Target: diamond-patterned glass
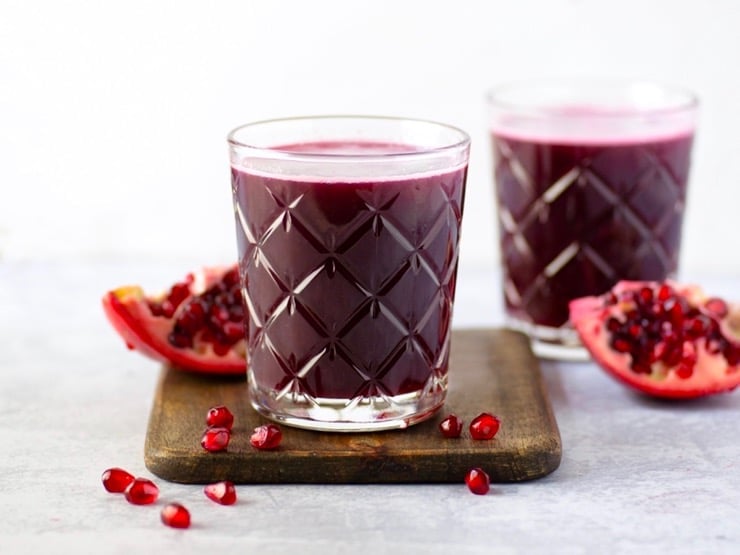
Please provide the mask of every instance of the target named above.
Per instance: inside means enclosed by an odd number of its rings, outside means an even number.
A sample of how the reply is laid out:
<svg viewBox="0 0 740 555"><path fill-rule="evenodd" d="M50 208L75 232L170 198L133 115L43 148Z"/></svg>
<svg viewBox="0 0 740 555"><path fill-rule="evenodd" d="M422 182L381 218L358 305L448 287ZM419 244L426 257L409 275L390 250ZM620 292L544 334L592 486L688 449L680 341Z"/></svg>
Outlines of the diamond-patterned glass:
<svg viewBox="0 0 740 555"><path fill-rule="evenodd" d="M262 391L272 391L276 397L294 395L318 404L322 398L343 399L348 407L370 397L387 398L446 386L450 329L464 191L465 170L445 174L376 183L320 183L260 176L234 170L234 201L244 294L249 311L248 358L252 382Z"/></svg>
<svg viewBox="0 0 740 555"><path fill-rule="evenodd" d="M565 326L568 320L568 301L577 297L604 293L619 279L658 280L673 275L677 269L692 139L691 135L621 144L578 144L538 142L493 135L493 149L506 308L513 317L533 325L554 328Z"/></svg>

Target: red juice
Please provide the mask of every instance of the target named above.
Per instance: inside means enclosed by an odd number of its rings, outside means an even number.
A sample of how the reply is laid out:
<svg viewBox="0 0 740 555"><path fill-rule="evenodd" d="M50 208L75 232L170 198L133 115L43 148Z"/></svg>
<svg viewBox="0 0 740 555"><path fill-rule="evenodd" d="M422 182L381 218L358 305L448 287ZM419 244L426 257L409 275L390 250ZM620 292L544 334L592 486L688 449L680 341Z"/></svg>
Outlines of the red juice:
<svg viewBox="0 0 740 555"><path fill-rule="evenodd" d="M452 305L454 296L466 172L463 166L445 173L421 173L394 178L298 177L231 166L240 267L245 287L249 315L248 332L248 362L253 386L264 392L277 391L317 398L346 399L400 395L419 391L435 381L446 382ZM292 153L353 154L385 154L409 149L403 146L378 143L323 142L283 146L278 149Z"/></svg>
<svg viewBox="0 0 740 555"><path fill-rule="evenodd" d="M619 280L659 280L674 275L677 270L693 133L693 128L650 135L598 135L598 130L592 129L584 136L556 136L517 135L502 128L492 131L493 155L506 306L509 315L529 324L553 328L564 326L568 320L568 301L577 297L603 293Z"/></svg>

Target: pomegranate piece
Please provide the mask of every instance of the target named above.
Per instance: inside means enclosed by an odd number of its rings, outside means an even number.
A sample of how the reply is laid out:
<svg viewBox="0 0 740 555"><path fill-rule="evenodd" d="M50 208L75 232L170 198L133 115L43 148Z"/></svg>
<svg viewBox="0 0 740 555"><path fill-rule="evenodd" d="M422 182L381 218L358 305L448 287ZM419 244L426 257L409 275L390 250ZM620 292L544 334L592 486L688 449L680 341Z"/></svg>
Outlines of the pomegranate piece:
<svg viewBox="0 0 740 555"><path fill-rule="evenodd" d="M463 421L454 414L450 414L440 422L438 427L443 436L447 438L458 438L461 434L463 426Z"/></svg>
<svg viewBox="0 0 740 555"><path fill-rule="evenodd" d="M161 294L149 295L138 285L124 286L108 291L102 299L103 309L109 321L128 347L156 360L170 364L178 368L196 372L225 375L240 375L246 372L245 343L245 309L240 288L238 266L207 267L191 273Z"/></svg>
<svg viewBox="0 0 740 555"><path fill-rule="evenodd" d="M233 424L234 416L226 406L221 405L219 406L213 407L208 410L206 418L206 422L209 427L224 427L231 431Z"/></svg>
<svg viewBox="0 0 740 555"><path fill-rule="evenodd" d="M201 444L204 449L210 452L216 452L225 450L229 443L231 434L229 429L222 427L209 427L204 432L201 439Z"/></svg>
<svg viewBox="0 0 740 555"><path fill-rule="evenodd" d="M115 493L123 493L130 484L134 481L135 477L125 470L117 467L113 467L105 470L102 475L102 481L103 485L108 492Z"/></svg>
<svg viewBox="0 0 740 555"><path fill-rule="evenodd" d="M740 385L740 306L731 304L719 298L706 296L700 287L672 282L636 282L622 281L603 295L575 299L569 304L571 322L585 347L598 365L619 381L640 392L657 397L676 399L694 398L731 390Z"/></svg>
<svg viewBox="0 0 740 555"><path fill-rule="evenodd" d="M282 439L282 431L276 424L265 424L255 428L250 438L250 444L257 449L265 450L274 449L278 447Z"/></svg>
<svg viewBox="0 0 740 555"><path fill-rule="evenodd" d="M236 490L234 484L230 481L222 481L210 484L209 484L204 487L204 493L208 498L217 503L224 505L231 505L235 503L237 499Z"/></svg>
<svg viewBox="0 0 740 555"><path fill-rule="evenodd" d="M160 515L163 523L169 527L184 529L190 526L191 519L189 511L182 505L178 503L171 503L163 507Z"/></svg>
<svg viewBox="0 0 740 555"><path fill-rule="evenodd" d="M490 489L490 480L488 474L480 468L476 467L469 470L465 477L465 481L470 491L477 495L484 495L488 493Z"/></svg>
<svg viewBox="0 0 740 555"><path fill-rule="evenodd" d="M500 426L500 419L497 417L489 413L481 413L472 420L469 426L469 431L473 439L478 440L491 440L497 433Z"/></svg>
<svg viewBox="0 0 740 555"><path fill-rule="evenodd" d="M129 485L125 491L125 496L128 502L137 505L145 505L154 503L158 499L159 493L159 489L157 485L149 479L143 478L135 478Z"/></svg>

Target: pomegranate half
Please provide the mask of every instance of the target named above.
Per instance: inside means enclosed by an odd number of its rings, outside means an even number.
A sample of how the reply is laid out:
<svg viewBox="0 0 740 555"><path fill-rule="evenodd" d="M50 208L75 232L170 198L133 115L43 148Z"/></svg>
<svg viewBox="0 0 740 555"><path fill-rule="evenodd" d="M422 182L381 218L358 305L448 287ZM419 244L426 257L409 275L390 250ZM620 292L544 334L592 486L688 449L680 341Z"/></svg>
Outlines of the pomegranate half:
<svg viewBox="0 0 740 555"><path fill-rule="evenodd" d="M585 347L600 366L623 383L641 392L658 397L677 399L688 399L731 390L740 385L740 305L734 305L715 297L709 297L697 286L667 282L636 282L622 281L604 295L574 299L569 305L570 319Z"/></svg>
<svg viewBox="0 0 740 555"><path fill-rule="evenodd" d="M191 273L161 294L149 296L139 285L123 286L107 292L102 299L103 308L108 319L129 348L156 360L170 364L180 369L204 373L237 375L246 373L244 307L239 282L238 266L206 267Z"/></svg>

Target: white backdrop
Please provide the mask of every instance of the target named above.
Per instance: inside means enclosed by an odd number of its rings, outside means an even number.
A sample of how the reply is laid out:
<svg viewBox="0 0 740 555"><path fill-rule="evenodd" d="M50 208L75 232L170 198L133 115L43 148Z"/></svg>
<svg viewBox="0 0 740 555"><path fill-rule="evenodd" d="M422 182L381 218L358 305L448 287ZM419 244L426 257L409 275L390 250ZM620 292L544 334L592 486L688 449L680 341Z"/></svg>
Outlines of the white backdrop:
<svg viewBox="0 0 740 555"><path fill-rule="evenodd" d="M740 208L740 4L732 0L548 0L463 1L419 0L204 1L46 2L0 0L0 259L88 257L186 259L205 264L236 259L225 136L232 127L255 119L322 113L358 113L412 116L441 120L465 128L473 138L463 239L462 264L492 264L497 258L483 93L491 85L518 78L577 75L657 79L692 88L700 95L702 105L684 233L683 269L688 273L740 275L737 213Z"/></svg>

